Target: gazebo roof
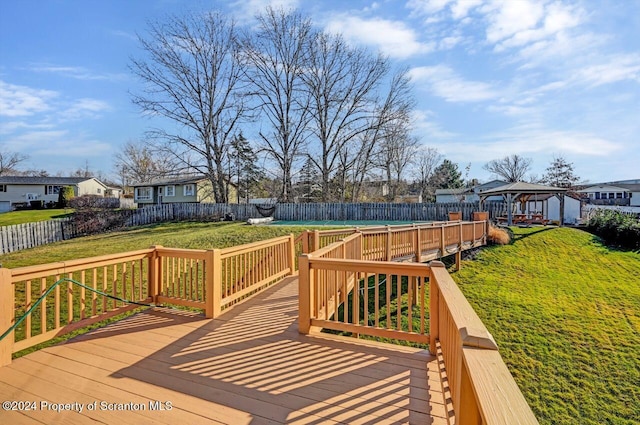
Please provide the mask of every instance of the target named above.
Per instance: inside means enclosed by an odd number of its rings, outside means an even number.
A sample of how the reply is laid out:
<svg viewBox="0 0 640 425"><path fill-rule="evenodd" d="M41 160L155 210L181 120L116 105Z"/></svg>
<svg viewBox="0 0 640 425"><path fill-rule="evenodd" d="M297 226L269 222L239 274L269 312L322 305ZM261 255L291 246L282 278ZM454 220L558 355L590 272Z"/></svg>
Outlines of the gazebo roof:
<svg viewBox="0 0 640 425"><path fill-rule="evenodd" d="M490 196L512 194L549 194L562 193L567 191L568 189L523 182L515 182L484 191L479 194L481 197Z"/></svg>

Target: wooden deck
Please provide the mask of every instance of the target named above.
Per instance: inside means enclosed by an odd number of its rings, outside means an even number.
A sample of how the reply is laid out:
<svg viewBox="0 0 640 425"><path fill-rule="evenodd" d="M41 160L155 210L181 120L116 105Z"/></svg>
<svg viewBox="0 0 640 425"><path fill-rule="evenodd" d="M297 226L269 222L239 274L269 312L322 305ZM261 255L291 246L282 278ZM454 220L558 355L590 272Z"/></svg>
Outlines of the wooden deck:
<svg viewBox="0 0 640 425"><path fill-rule="evenodd" d="M17 412L0 410L0 424L71 424L98 423L137 424L224 423L228 424L311 423L385 424L389 423L446 424L448 415L442 390L438 361L425 350L369 342L346 337L300 335L297 330L298 300L297 280L290 278L215 319L172 310L149 310L53 347L27 355L0 369L0 399L35 403L36 410ZM76 410L60 412L52 410L54 402Z"/></svg>

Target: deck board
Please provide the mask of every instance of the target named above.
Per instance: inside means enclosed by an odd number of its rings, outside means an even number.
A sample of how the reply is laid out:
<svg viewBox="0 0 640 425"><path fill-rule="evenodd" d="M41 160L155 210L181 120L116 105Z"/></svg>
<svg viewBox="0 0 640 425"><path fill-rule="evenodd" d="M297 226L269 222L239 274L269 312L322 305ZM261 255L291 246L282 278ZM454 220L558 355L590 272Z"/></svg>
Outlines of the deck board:
<svg viewBox="0 0 640 425"><path fill-rule="evenodd" d="M213 320L195 314L162 309L151 309L58 345L29 354L0 369L0 395L4 400L45 401L60 403L82 403L83 412L61 412L49 411L15 412L0 411L0 423L78 423L165 424L186 423L261 424L266 423L313 424L346 423L350 424L447 423L447 412L436 358L423 350L329 335L305 336L297 333L297 280L291 279L271 288ZM136 411L110 411L100 409L100 401L127 406L131 404L146 408ZM171 402L172 410L150 411L149 402ZM86 407L98 401L97 409L91 411Z"/></svg>

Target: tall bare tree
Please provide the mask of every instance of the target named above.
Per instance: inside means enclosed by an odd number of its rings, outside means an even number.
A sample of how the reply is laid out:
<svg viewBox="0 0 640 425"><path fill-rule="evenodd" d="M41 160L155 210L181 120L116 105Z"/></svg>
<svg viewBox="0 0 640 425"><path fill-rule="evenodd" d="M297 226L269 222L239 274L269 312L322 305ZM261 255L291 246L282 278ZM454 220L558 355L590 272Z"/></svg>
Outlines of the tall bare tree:
<svg viewBox="0 0 640 425"><path fill-rule="evenodd" d="M17 172L16 167L21 163L27 160L28 156L20 153L7 150L2 146L0 146L0 175L5 175Z"/></svg>
<svg viewBox="0 0 640 425"><path fill-rule="evenodd" d="M434 194L433 189L430 184L431 179L437 166L439 165L443 158L436 148L428 147L427 148L419 149L414 162L414 175L418 183L420 190L421 199L425 202L428 197Z"/></svg>
<svg viewBox="0 0 640 425"><path fill-rule="evenodd" d="M513 155L507 156L501 159L493 160L483 166L484 169L501 178L508 182L514 182L523 181L524 177L531 167L532 159L522 157L514 153Z"/></svg>
<svg viewBox="0 0 640 425"><path fill-rule="evenodd" d="M364 48L354 48L347 45L341 36L320 32L315 35L310 46L307 64L302 77L311 96L310 108L312 120L311 127L314 134L312 146L319 150L320 155L314 155L315 150L310 150L310 159L319 171L322 182L322 201L328 201L330 197L330 181L340 162L340 153L371 125L378 88L389 69L388 59L379 54L374 55Z"/></svg>
<svg viewBox="0 0 640 425"><path fill-rule="evenodd" d="M406 69L402 69L393 74L384 94L377 102L371 122L366 131L360 134L358 138L359 144L358 148L352 156L353 161L350 165L353 195L353 200L359 199L363 183L370 173L372 166L380 165L379 156L382 142L391 143L391 138L401 134L407 135L411 124L410 116L415 104L415 100L412 94L412 86Z"/></svg>
<svg viewBox="0 0 640 425"><path fill-rule="evenodd" d="M258 21L257 31L246 36L243 45L243 55L247 69L247 79L251 85L250 92L261 114L263 126L259 133L263 146L263 150L280 168L282 175L282 187L279 197L281 201L287 202L292 200L292 175L295 162L299 159L308 136L307 126L310 119L309 106L310 98L301 75L307 66L308 52L313 31L310 20L297 12L288 12L270 7L257 17Z"/></svg>
<svg viewBox="0 0 640 425"><path fill-rule="evenodd" d="M212 181L215 202L227 202L226 186L229 177L225 171L229 144L239 123L244 117L247 111L243 94L245 90L242 78L244 70L239 58L239 46L234 22L217 11L205 14L192 15L185 18L173 17L162 23L151 23L148 38L140 36L139 40L147 58L132 59L131 69L145 84L144 92L133 96L133 101L146 113L152 116L159 115L178 124L177 129L157 129L150 132L152 137L165 143L166 147L184 167L205 175Z"/></svg>
<svg viewBox="0 0 640 425"><path fill-rule="evenodd" d="M144 142L127 141L121 151L115 154L115 168L116 172L121 178L123 186L133 183L148 183L154 179L166 177L172 174L176 168L172 155L162 150L154 150L153 147Z"/></svg>

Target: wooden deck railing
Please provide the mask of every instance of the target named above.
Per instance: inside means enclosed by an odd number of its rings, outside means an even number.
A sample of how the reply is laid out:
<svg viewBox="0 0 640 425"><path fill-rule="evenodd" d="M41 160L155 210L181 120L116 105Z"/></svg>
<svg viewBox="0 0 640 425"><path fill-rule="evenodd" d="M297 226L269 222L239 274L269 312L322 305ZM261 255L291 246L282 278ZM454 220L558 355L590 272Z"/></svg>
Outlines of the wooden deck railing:
<svg viewBox="0 0 640 425"><path fill-rule="evenodd" d="M0 268L0 333L10 328L55 284L64 278L78 282L88 288L66 281L56 286L24 320L18 327L0 342L0 366L10 363L12 354L72 331L136 308L138 305L115 300L91 291L96 290L108 295L133 302L183 306L202 309L209 318L216 317L224 310L286 276L295 274L294 239L290 236L224 249L202 250L168 248L156 246L143 250L13 269Z"/></svg>
<svg viewBox="0 0 640 425"><path fill-rule="evenodd" d="M394 261L410 258L422 260L433 255L442 256L485 243L487 227L484 222L449 222L434 226L416 226L412 228L400 228L364 229L313 252L301 255L299 259L299 331L304 334L324 329L425 344L433 354L441 354L446 368L446 376L454 411L456 424L538 424L536 419L500 356L495 342L442 263L436 261L429 265Z"/></svg>

